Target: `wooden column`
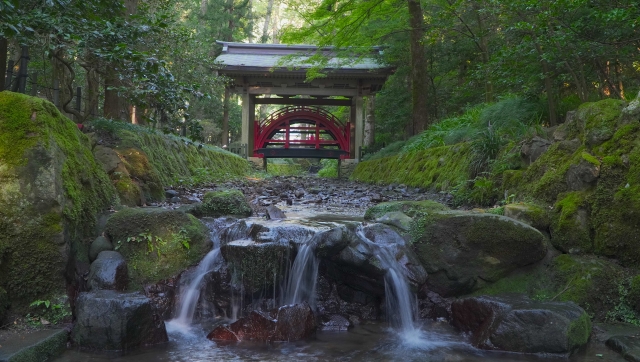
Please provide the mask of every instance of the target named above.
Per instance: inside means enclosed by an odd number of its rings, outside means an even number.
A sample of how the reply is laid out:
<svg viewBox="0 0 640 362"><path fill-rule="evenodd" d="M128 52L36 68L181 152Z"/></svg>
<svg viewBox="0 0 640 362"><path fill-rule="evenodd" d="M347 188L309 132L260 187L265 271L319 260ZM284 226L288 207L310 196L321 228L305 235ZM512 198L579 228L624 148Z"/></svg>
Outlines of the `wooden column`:
<svg viewBox="0 0 640 362"><path fill-rule="evenodd" d="M364 117L363 116L363 106L364 104L362 96L357 96L353 97L353 103L352 109L355 114L352 113L353 115L352 119L355 125L355 141L354 139L355 147L355 159L359 161L360 155L360 150L363 144Z"/></svg>
<svg viewBox="0 0 640 362"><path fill-rule="evenodd" d="M247 93L242 93L242 118L241 139L241 143L247 145L247 157L253 157L254 139L255 106L255 96Z"/></svg>

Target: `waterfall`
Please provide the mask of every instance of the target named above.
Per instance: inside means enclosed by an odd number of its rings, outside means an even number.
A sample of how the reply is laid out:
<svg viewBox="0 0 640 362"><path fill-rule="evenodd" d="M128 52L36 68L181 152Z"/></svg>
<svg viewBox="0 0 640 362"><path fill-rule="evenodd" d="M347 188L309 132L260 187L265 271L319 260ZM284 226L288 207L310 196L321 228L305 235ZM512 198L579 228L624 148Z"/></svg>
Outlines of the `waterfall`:
<svg viewBox="0 0 640 362"><path fill-rule="evenodd" d="M318 266L319 262L314 253L314 247L308 243L301 246L295 259L290 271L285 293L284 300L284 305L300 303L306 301L313 307L315 306L315 295L318 272Z"/></svg>
<svg viewBox="0 0 640 362"><path fill-rule="evenodd" d="M180 295L177 312L177 317L173 319L170 323L175 326L179 326L183 328L188 328L193 321L193 317L199 300L202 287L202 282L207 273L212 271L215 264L219 259L220 253L220 230L231 224L233 220L222 218L207 221L206 223L210 230L210 237L213 244L212 250L208 252L191 275L191 279L187 286L181 286L180 291Z"/></svg>
<svg viewBox="0 0 640 362"><path fill-rule="evenodd" d="M178 315L174 320L178 323L188 327L192 322L194 313L199 299L202 286L200 285L205 275L210 272L215 262L218 258L220 254L220 249L217 247L209 252L203 259L198 266L190 283L184 291L181 290L180 303L180 307Z"/></svg>
<svg viewBox="0 0 640 362"><path fill-rule="evenodd" d="M421 331L414 325L415 298L411 291L407 280L399 264L395 258L395 244L385 245L376 244L365 236L362 224L355 233L373 249L375 255L380 261L383 268L387 270L385 277L385 305L388 319L393 328L397 328L405 338L420 335Z"/></svg>

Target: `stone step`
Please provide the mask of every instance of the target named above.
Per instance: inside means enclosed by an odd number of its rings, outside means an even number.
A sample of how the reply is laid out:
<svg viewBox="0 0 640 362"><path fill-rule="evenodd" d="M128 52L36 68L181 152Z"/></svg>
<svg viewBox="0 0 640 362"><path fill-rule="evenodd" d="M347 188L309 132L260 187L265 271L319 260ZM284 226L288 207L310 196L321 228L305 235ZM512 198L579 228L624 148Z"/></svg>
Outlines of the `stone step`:
<svg viewBox="0 0 640 362"><path fill-rule="evenodd" d="M48 329L31 332L24 332L13 334L0 338L0 362L17 362L46 361L62 354L65 350L68 342L69 332L65 329Z"/></svg>

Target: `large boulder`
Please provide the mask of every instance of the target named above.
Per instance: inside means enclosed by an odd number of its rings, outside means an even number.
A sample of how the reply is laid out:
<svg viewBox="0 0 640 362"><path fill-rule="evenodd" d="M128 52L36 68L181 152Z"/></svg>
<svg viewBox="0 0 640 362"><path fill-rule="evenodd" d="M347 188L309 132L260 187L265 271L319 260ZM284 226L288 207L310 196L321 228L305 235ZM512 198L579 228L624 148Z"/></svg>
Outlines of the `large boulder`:
<svg viewBox="0 0 640 362"><path fill-rule="evenodd" d="M146 284L154 284L161 280L168 279L177 275L189 266L197 264L211 247L211 242L208 228L192 215L175 210L158 209L154 208L132 209L127 208L112 215L106 223L105 234L115 246L116 250L122 254L127 262L131 287L139 287Z"/></svg>
<svg viewBox="0 0 640 362"><path fill-rule="evenodd" d="M107 290L94 291L96 292L81 293L77 299L75 312L76 320L71 335L72 342L79 348L106 351L126 351L143 346L167 342L168 338L163 321L155 315L149 299L140 293L123 293Z"/></svg>
<svg viewBox="0 0 640 362"><path fill-rule="evenodd" d="M414 221L413 232L413 247L420 261L429 275L428 284L430 289L444 296L460 296L478 289L488 282L494 282L516 269L539 261L547 254L545 238L539 231L530 226L506 217L489 214L452 211L429 212Z"/></svg>
<svg viewBox="0 0 640 362"><path fill-rule="evenodd" d="M126 290L128 283L128 270L126 262L124 258L120 253L113 251L104 251L99 254L97 259L91 264L90 271L87 282L90 290L106 289L123 291Z"/></svg>
<svg viewBox="0 0 640 362"><path fill-rule="evenodd" d="M451 307L453 325L462 331L469 334L473 345L483 349L494 349L513 352L568 355L585 345L589 339L591 331L591 323L589 317L583 309L571 302L535 302L523 296L512 295L497 297L481 296L461 299L454 301Z"/></svg>
<svg viewBox="0 0 640 362"><path fill-rule="evenodd" d="M91 152L89 139L79 131L75 123L62 115L53 104L42 99L6 91L0 93L0 261L0 288L5 289L14 308L23 309L32 301L49 299L52 295L65 293L67 283L73 282L76 259L87 262L88 237L94 236L96 221L99 215L116 202L116 193L106 174L96 162Z"/></svg>
<svg viewBox="0 0 640 362"><path fill-rule="evenodd" d="M313 237L317 230L313 228L298 225L280 224L272 224L264 225L256 223L249 223L240 221L231 225L222 232L222 240L221 253L228 264L229 269L235 271L238 280L247 295L255 295L273 290L274 283L278 286L285 276L288 269L295 258L297 244L303 244ZM234 240L238 235L245 238Z"/></svg>

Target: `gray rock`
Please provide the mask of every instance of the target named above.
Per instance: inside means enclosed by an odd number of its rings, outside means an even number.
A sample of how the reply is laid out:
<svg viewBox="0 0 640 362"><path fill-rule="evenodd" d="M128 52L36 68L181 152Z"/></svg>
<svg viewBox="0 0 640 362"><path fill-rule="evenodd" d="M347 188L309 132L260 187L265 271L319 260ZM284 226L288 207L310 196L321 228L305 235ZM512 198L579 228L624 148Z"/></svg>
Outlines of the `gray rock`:
<svg viewBox="0 0 640 362"><path fill-rule="evenodd" d="M584 310L572 302L537 302L529 300L526 296L512 295L497 297L481 296L461 299L454 301L451 307L452 313L452 324L462 331L469 334L473 345L483 349L495 349L514 352L569 355L587 343L591 332L591 325L589 317Z"/></svg>
<svg viewBox="0 0 640 362"><path fill-rule="evenodd" d="M126 262L123 256L119 253L115 251L102 251L98 256L96 260L91 264L90 271L88 278L88 285L90 290L95 290L104 289L124 291L127 287L128 283L128 270Z"/></svg>
<svg viewBox="0 0 640 362"><path fill-rule="evenodd" d="M171 189L167 190L165 190L165 197L168 199L170 199L174 197L178 197L179 196L179 192L175 190Z"/></svg>
<svg viewBox="0 0 640 362"><path fill-rule="evenodd" d="M327 316L322 316L321 321L319 328L322 331L347 331L351 326L351 322L347 319L340 315L331 315Z"/></svg>
<svg viewBox="0 0 640 362"><path fill-rule="evenodd" d="M633 122L637 122L640 121L640 91L634 100L633 100L622 110L620 120L620 124L625 124Z"/></svg>
<svg viewBox="0 0 640 362"><path fill-rule="evenodd" d="M553 143L538 136L534 136L531 140L526 141L521 148L521 154L522 158L527 164L531 164L537 160L549 147Z"/></svg>
<svg viewBox="0 0 640 362"><path fill-rule="evenodd" d="M71 335L71 339L76 346L83 349L91 349L105 351L126 351L143 346L167 342L168 338L163 320L154 317L154 313L149 299L139 292L131 293L123 293L107 290L94 291L96 292L81 293L77 299L75 311L76 319Z"/></svg>
<svg viewBox="0 0 640 362"><path fill-rule="evenodd" d="M617 335L611 337L607 340L605 344L610 348L615 351L621 354L627 361L636 362L640 362L640 341L637 336Z"/></svg>
<svg viewBox="0 0 640 362"><path fill-rule="evenodd" d="M384 277L390 267L390 258L397 262L403 275L408 279L410 285L417 291L424 284L427 278L427 273L412 250L406 245L404 240L398 233L388 226L376 223L363 227L359 233L347 232L346 236L350 238L349 244L338 253L328 260L336 266L329 270L329 276L357 290L380 296L384 294Z"/></svg>
<svg viewBox="0 0 640 362"><path fill-rule="evenodd" d="M305 191L303 189L299 189L294 192L294 196L297 198L301 198L305 195Z"/></svg>
<svg viewBox="0 0 640 362"><path fill-rule="evenodd" d="M181 202L181 198L176 196L172 197L168 200L172 203L179 203Z"/></svg>
<svg viewBox="0 0 640 362"><path fill-rule="evenodd" d="M93 150L93 154L97 162L101 165L105 172L109 174L115 171L122 162L117 152L111 148L105 147L106 146L97 145ZM124 169L124 167L121 168Z"/></svg>
<svg viewBox="0 0 640 362"><path fill-rule="evenodd" d="M273 205L266 207L266 214L268 219L284 219L287 217L286 216L282 210L281 210L277 207Z"/></svg>
<svg viewBox="0 0 640 362"><path fill-rule="evenodd" d="M576 165L571 165L566 174L565 178L567 186L570 191L582 191L595 186L599 176L600 167L593 164L583 159Z"/></svg>
<svg viewBox="0 0 640 362"><path fill-rule="evenodd" d="M404 231L408 231L410 230L413 219L405 214L399 211L394 211L386 214L381 217L376 219L376 223L377 222L389 225L394 226Z"/></svg>
<svg viewBox="0 0 640 362"><path fill-rule="evenodd" d="M100 252L114 250L112 243L108 239L103 236L98 236L91 244L89 250L89 259L92 263L97 258Z"/></svg>

